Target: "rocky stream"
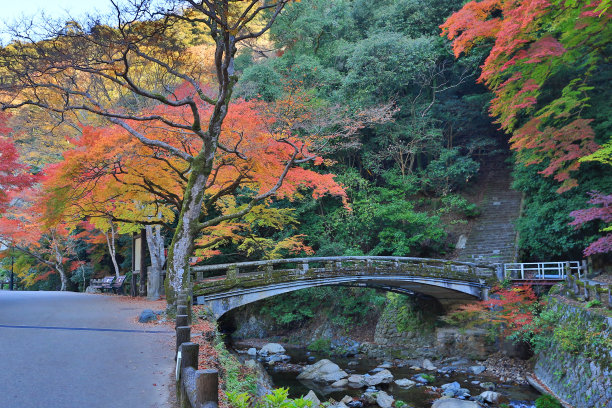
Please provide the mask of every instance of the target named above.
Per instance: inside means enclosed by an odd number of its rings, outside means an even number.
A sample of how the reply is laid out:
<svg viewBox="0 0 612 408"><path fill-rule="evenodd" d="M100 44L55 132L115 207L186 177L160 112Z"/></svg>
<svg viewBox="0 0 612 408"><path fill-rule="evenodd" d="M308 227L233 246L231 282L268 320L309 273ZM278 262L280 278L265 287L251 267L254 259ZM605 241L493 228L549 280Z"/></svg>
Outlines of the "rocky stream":
<svg viewBox="0 0 612 408"><path fill-rule="evenodd" d="M272 343L242 341L231 344L242 360L248 365L261 367L269 376L270 386L288 388L291 397L307 396L314 402L313 407L327 401L332 408L360 408L368 406L406 408L462 408L495 407L532 408L539 393L527 384L519 367L514 366L501 355L494 356L483 362L475 362L458 356L432 361L426 358L416 359L399 359L383 360L348 351L341 355L331 357L327 354L308 351L303 348Z"/></svg>

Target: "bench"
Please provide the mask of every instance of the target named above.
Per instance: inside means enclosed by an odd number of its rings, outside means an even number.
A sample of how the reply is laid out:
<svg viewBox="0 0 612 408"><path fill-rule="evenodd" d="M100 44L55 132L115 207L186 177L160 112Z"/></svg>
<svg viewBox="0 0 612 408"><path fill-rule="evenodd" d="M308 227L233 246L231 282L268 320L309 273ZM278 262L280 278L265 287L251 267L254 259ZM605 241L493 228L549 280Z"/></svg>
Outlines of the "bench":
<svg viewBox="0 0 612 408"><path fill-rule="evenodd" d="M113 276L105 276L104 278L100 279L91 279L90 282L90 288L93 289L98 289L103 291L106 290L111 290L112 288L113 280L116 278Z"/></svg>
<svg viewBox="0 0 612 408"><path fill-rule="evenodd" d="M125 282L127 276L123 275L115 279L110 286L114 293L118 293L123 294L123 286Z"/></svg>

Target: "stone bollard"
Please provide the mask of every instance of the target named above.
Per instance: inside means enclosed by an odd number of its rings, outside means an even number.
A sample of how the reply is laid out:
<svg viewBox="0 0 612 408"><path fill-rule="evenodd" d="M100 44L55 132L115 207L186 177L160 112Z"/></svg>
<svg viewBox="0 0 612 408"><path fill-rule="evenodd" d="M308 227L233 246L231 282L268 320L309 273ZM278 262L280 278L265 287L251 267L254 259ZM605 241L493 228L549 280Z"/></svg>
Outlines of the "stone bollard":
<svg viewBox="0 0 612 408"><path fill-rule="evenodd" d="M186 343L190 341L191 328L188 326L180 326L176 328L176 351L175 356L177 352L178 353L179 348L181 344Z"/></svg>
<svg viewBox="0 0 612 408"><path fill-rule="evenodd" d="M188 307L185 305L179 305L181 304L177 305L177 315L188 315Z"/></svg>
<svg viewBox="0 0 612 408"><path fill-rule="evenodd" d="M589 295L589 291L588 284L585 283L584 285L583 294L584 300L587 301L590 299Z"/></svg>
<svg viewBox="0 0 612 408"><path fill-rule="evenodd" d="M309 266L308 262L302 262L300 270L300 273L304 275L308 272Z"/></svg>
<svg viewBox="0 0 612 408"><path fill-rule="evenodd" d="M593 299L594 299L600 302L602 301L600 291L600 285L596 285L598 284L591 286L591 291Z"/></svg>
<svg viewBox="0 0 612 408"><path fill-rule="evenodd" d="M177 315L176 318L175 325L175 329L182 326L187 326L189 325L188 316L186 315Z"/></svg>
<svg viewBox="0 0 612 408"><path fill-rule="evenodd" d="M180 345L179 349L181 350L181 360L182 358L181 368L188 367L192 367L197 370L198 366L199 344L191 342L185 342Z"/></svg>
<svg viewBox="0 0 612 408"><path fill-rule="evenodd" d="M575 277L573 277L572 282L574 294L575 296L579 296L580 292L580 290L579 286Z"/></svg>
<svg viewBox="0 0 612 408"><path fill-rule="evenodd" d="M608 308L611 309L612 309L612 287L608 286Z"/></svg>

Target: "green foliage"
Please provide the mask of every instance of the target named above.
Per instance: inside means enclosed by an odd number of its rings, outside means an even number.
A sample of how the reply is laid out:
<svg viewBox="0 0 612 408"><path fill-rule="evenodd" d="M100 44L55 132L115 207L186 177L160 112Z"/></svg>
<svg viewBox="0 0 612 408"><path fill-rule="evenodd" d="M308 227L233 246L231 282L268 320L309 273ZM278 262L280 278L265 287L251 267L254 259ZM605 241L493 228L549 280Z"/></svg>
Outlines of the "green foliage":
<svg viewBox="0 0 612 408"><path fill-rule="evenodd" d="M239 404L243 399L242 394L245 393L253 395L257 392L257 378L252 372L242 373L242 366L235 356L228 351L220 337L218 339L214 346L217 353L222 370L221 375L225 381L225 389L228 395L232 394Z"/></svg>
<svg viewBox="0 0 612 408"><path fill-rule="evenodd" d="M279 296L266 300L261 308L261 313L288 327L294 324L305 321L315 316L325 316L333 323L344 328L361 324L368 312L373 311L382 306L386 298L372 289L366 289L348 288L328 286L324 287L306 289ZM323 346L324 339L320 339L321 345Z"/></svg>
<svg viewBox="0 0 612 408"><path fill-rule="evenodd" d="M312 405L312 401L301 398L292 399L288 398L288 388L279 388L274 390L270 393L265 395L260 399L254 402L252 400L252 396L247 393L227 392L229 405L233 408L307 408Z"/></svg>
<svg viewBox="0 0 612 408"><path fill-rule="evenodd" d="M586 303L585 307L587 308L600 307L602 306L602 302L600 300L596 299L593 299Z"/></svg>
<svg viewBox="0 0 612 408"><path fill-rule="evenodd" d="M545 167L544 163L527 167L517 165L513 174L515 179L514 187L525 193L524 209L521 217L516 224L519 234L519 245L523 252L523 259L545 259L549 260L564 259L582 259L582 250L591 242L598 238L600 233L596 222L579 230L568 224L574 219L568 215L571 209L587 208L588 191L612 191L612 173L604 171L599 164L585 165L578 175L579 182L578 186L562 194L557 193L558 184L547 178L543 178L537 173Z"/></svg>
<svg viewBox="0 0 612 408"><path fill-rule="evenodd" d="M536 399L535 404L536 408L561 408L562 406L560 402L555 398L549 395L541 395Z"/></svg>
<svg viewBox="0 0 612 408"><path fill-rule="evenodd" d="M271 30L271 39L281 55L262 58L247 50L237 59L236 68L243 73L236 89L236 95L270 101L278 99L285 91L284 84L299 84L328 106L340 105L350 110L363 110L393 101L398 109L393 122L362 129L349 140L333 140L329 143L330 155L337 163L329 167L349 190L352 212L343 208L338 199L299 203L300 231L307 236L308 244L320 255L372 254L409 256L435 254L446 250L446 231L438 216L418 208L417 194L444 196L463 188L479 169L478 159L494 151L499 135L487 116L485 108L491 97L480 87L474 86L473 76L481 62L479 54L455 62L446 41L440 38L438 25L460 4L453 0L441 0L427 4L420 0L335 1L305 0L289 4ZM449 200L444 206L469 218L478 214L475 206Z"/></svg>
<svg viewBox="0 0 612 408"><path fill-rule="evenodd" d="M421 309L416 305L411 297L395 293L388 292L387 295L387 303L381 317L383 319L387 319L393 322L399 332L415 332L423 330L430 330L433 326L433 322L423 320L423 318Z"/></svg>
<svg viewBox="0 0 612 408"><path fill-rule="evenodd" d="M331 340L327 338L319 338L311 342L307 347L308 351L323 352L329 352L331 348Z"/></svg>
<svg viewBox="0 0 612 408"><path fill-rule="evenodd" d="M479 163L469 157L461 155L457 147L452 149L442 149L439 157L429 163L423 174L422 182L426 190L432 190L439 195L444 196L465 186L471 178L475 176L479 169Z"/></svg>
<svg viewBox="0 0 612 408"><path fill-rule="evenodd" d="M427 374L419 374L422 378L426 380L430 383L434 382L435 381L435 377L433 375Z"/></svg>

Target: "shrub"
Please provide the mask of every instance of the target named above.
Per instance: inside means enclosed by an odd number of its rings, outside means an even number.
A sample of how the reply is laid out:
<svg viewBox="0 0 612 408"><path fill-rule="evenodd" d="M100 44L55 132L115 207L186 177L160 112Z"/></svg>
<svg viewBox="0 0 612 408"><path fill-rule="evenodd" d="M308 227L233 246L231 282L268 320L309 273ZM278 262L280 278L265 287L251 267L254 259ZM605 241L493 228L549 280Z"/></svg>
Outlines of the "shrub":
<svg viewBox="0 0 612 408"><path fill-rule="evenodd" d="M535 404L536 408L562 408L562 406L559 401L555 398L549 395L542 395L536 399Z"/></svg>
<svg viewBox="0 0 612 408"><path fill-rule="evenodd" d="M331 348L331 340L327 338L318 338L308 345L307 348L309 351L322 352L329 352Z"/></svg>

